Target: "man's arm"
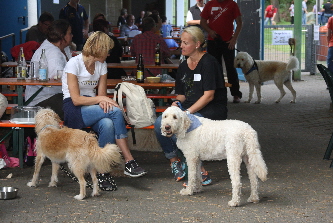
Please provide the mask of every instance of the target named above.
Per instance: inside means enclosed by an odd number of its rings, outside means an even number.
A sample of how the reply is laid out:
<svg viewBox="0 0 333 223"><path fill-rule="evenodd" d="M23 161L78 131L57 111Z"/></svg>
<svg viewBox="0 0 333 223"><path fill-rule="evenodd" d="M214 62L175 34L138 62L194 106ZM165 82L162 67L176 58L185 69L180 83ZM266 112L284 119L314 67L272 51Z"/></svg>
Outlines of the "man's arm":
<svg viewBox="0 0 333 223"><path fill-rule="evenodd" d="M89 23L88 19L86 19L85 21L84 19L83 33L85 39L89 38L88 37Z"/></svg>
<svg viewBox="0 0 333 223"><path fill-rule="evenodd" d="M187 25L200 25L200 20L194 20L193 17L192 13L189 11L188 10L187 17L187 21L186 19Z"/></svg>
<svg viewBox="0 0 333 223"><path fill-rule="evenodd" d="M209 28L207 20L201 17L200 24L201 27L205 30L206 30L206 31L210 36L210 37L214 39L215 37L216 39L217 33L215 31Z"/></svg>
<svg viewBox="0 0 333 223"><path fill-rule="evenodd" d="M332 37L332 30L329 28L328 27L327 34L327 44L329 45L331 37Z"/></svg>
<svg viewBox="0 0 333 223"><path fill-rule="evenodd" d="M226 42L228 43L229 43L229 44L228 48L230 49L234 49L239 35L241 31L242 27L242 20L241 16L239 16L235 19L237 27L234 34L230 41Z"/></svg>

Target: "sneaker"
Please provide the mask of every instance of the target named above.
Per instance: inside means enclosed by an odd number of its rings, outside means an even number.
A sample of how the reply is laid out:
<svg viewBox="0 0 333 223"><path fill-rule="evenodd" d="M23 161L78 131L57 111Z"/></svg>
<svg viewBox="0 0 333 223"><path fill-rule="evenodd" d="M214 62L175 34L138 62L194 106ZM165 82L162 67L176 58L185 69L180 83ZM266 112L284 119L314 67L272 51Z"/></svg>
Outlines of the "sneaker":
<svg viewBox="0 0 333 223"><path fill-rule="evenodd" d="M240 102L240 98L238 96L234 96L233 103L239 103Z"/></svg>
<svg viewBox="0 0 333 223"><path fill-rule="evenodd" d="M177 161L175 161L171 163L171 168L173 175L174 173L174 178L175 178L177 182L181 180L185 177L186 174L184 170L185 170L185 165L181 163L181 161L179 160Z"/></svg>
<svg viewBox="0 0 333 223"><path fill-rule="evenodd" d="M125 168L124 173L125 174L132 177L139 177L145 175L147 173L143 168L139 167L139 166L135 160L131 160L129 161L125 164Z"/></svg>
<svg viewBox="0 0 333 223"><path fill-rule="evenodd" d="M202 176L202 185L205 186L210 185L212 182L212 180L209 175L207 171L205 173L201 172ZM185 187L187 187L188 182L184 182L183 185Z"/></svg>

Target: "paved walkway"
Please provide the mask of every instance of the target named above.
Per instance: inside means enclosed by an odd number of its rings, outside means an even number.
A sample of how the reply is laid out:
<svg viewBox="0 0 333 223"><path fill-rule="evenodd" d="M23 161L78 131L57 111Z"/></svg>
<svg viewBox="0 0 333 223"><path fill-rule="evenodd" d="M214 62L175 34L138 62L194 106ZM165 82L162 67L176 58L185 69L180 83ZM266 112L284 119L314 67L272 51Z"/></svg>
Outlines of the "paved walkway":
<svg viewBox="0 0 333 223"><path fill-rule="evenodd" d="M30 188L26 186L32 175L33 171L31 167L0 170L0 186L14 186L19 188L19 198L12 200L0 200L0 216L1 222L280 222L333 222L333 186L332 175L333 169L329 168L330 161L323 160L323 156L332 131L333 114L329 110L330 97L325 84L321 76L302 75L302 81L292 83L298 95L296 104L290 104L291 96L289 90L280 104L273 103L280 93L274 84L262 85L262 91L263 99L261 104L229 103L229 118L241 120L249 123L258 133L263 155L269 170L268 180L260 185L260 203L254 204L246 202L249 192L249 183L245 168L242 169L243 191L241 206L236 208L229 207L227 203L231 198L231 185L225 161L206 162L206 167L214 181L213 185L205 187L203 192L192 196L180 196L179 191L182 187L182 182L175 182L172 177L169 165L161 152L133 152L140 164L149 171L148 175L139 179L122 177L115 178L119 189L115 192L102 192L101 196L96 198L89 197L82 201L77 201L72 197L78 193L79 185L60 172L58 188L47 188L51 172L49 163L43 166L39 188ZM240 83L245 99L247 99L248 83ZM9 173L13 173L13 179L4 179Z"/></svg>

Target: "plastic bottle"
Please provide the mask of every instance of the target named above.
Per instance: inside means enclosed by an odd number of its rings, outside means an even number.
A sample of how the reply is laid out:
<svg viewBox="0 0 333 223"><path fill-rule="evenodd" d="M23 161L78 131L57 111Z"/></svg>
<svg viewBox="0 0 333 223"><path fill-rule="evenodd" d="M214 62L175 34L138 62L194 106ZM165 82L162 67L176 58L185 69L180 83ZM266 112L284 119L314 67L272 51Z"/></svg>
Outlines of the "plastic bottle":
<svg viewBox="0 0 333 223"><path fill-rule="evenodd" d="M39 81L48 81L48 74L47 65L47 61L45 53L45 49L42 49L42 52L41 57L39 63L39 73L38 71L39 77Z"/></svg>
<svg viewBox="0 0 333 223"><path fill-rule="evenodd" d="M139 54L139 58L137 68L136 79L138 83L143 83L144 81L144 66L142 54Z"/></svg>
<svg viewBox="0 0 333 223"><path fill-rule="evenodd" d="M125 55L129 54L129 44L127 38L127 36L125 36L124 42L123 46L124 54L127 54Z"/></svg>
<svg viewBox="0 0 333 223"><path fill-rule="evenodd" d="M24 56L23 47L20 47L20 51L17 64L17 79L21 79L21 80L26 78L27 70L27 66L26 61Z"/></svg>
<svg viewBox="0 0 333 223"><path fill-rule="evenodd" d="M160 45L158 42L155 49L155 65L161 65L161 56L160 49Z"/></svg>

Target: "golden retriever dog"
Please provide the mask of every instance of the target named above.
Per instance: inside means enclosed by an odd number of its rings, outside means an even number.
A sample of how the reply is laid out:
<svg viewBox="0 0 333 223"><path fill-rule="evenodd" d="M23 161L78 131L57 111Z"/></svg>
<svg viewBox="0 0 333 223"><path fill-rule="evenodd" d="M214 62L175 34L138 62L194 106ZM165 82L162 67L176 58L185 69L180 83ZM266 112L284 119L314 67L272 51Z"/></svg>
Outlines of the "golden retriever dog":
<svg viewBox="0 0 333 223"><path fill-rule="evenodd" d="M296 92L293 88L291 82L291 71L299 70L299 62L297 58L292 55L287 63L279 61L272 61L254 60L248 53L244 52L239 52L235 58L234 63L234 68L241 68L247 81L249 84L249 97L246 103L250 103L252 99L254 87L255 86L257 94L258 100L254 103L261 104L261 84L266 81L273 80L275 84L280 91L280 97L276 101L276 103L279 103L286 93L283 87L284 84L291 92L294 98L289 103L296 103Z"/></svg>
<svg viewBox="0 0 333 223"><path fill-rule="evenodd" d="M56 187L58 180L57 174L61 163L67 162L70 169L78 179L80 187L80 194L73 197L79 200L85 199L86 194L86 182L84 176L86 172L89 172L91 176L93 184L93 189L92 196L99 196L98 180L96 176L96 172L103 173L111 172L111 167L117 165L122 164L123 162L118 146L113 144L107 144L104 148L100 148L95 135L81 130L64 127L61 128L59 124L61 121L58 115L52 109L42 109L37 112L35 119L35 130L37 134L36 150L37 154L35 162L35 169L32 180L27 184L30 188L36 186L38 179L41 167L46 157L50 159L52 163L52 176L48 187Z"/></svg>
<svg viewBox="0 0 333 223"><path fill-rule="evenodd" d="M194 192L200 192L202 188L201 161L206 161L227 159L227 164L232 186L232 198L228 203L229 206L239 206L240 202L241 186L241 165L242 161L246 164L251 186L251 194L247 201L255 203L259 203L258 186L258 177L264 182L267 178L267 168L260 149L257 133L250 125L244 122L236 120L226 120L216 121L205 118L192 115L188 115L177 106L171 106L164 111L162 115L161 126L161 134L170 138L174 133L177 137L177 146L184 153L188 167L188 186L180 191L180 195L193 195Z"/></svg>

